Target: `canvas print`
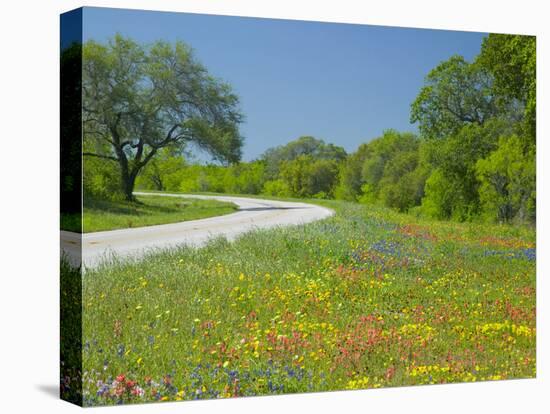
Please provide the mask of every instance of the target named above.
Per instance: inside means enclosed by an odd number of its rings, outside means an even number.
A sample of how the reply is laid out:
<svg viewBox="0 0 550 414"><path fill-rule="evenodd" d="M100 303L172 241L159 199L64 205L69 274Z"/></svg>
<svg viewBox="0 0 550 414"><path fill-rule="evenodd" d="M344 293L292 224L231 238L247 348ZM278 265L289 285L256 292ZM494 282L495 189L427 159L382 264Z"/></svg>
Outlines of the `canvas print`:
<svg viewBox="0 0 550 414"><path fill-rule="evenodd" d="M84 7L61 15L61 398L83 406L93 406L532 378L536 376L536 38L531 36Z"/></svg>

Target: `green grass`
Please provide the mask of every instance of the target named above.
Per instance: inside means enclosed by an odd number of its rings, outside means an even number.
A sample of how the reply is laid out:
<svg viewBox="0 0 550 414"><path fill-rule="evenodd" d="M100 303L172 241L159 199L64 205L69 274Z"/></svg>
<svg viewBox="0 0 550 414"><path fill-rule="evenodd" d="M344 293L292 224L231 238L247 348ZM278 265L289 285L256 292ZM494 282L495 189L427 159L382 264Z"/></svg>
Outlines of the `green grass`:
<svg viewBox="0 0 550 414"><path fill-rule="evenodd" d="M71 213L63 213L62 211L60 218L60 226L61 230L76 232L81 232L82 218L81 214Z"/></svg>
<svg viewBox="0 0 550 414"><path fill-rule="evenodd" d="M428 221L381 208L336 201L314 201L336 210L336 216L307 225L248 233L231 244L220 238L201 249L183 248L150 255L137 262L113 262L85 273L83 281L83 354L84 404L90 405L255 395L533 377L535 373L535 232L528 228Z"/></svg>
<svg viewBox="0 0 550 414"><path fill-rule="evenodd" d="M92 232L117 229L140 227L186 221L233 213L237 210L237 206L232 203L210 200L194 199L148 195L146 196L136 196L137 202L92 200L86 200L84 208L83 221L84 232ZM78 230L78 223L70 216L64 216L62 220L62 229L73 230Z"/></svg>

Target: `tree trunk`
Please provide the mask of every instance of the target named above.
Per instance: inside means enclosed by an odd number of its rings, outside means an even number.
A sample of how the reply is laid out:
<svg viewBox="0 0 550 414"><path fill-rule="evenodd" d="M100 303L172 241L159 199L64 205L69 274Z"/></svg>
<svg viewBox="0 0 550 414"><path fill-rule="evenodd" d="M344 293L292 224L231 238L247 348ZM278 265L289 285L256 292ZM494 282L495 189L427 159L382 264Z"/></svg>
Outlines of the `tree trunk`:
<svg viewBox="0 0 550 414"><path fill-rule="evenodd" d="M135 198L133 194L133 191L135 183L135 177L132 175L128 175L124 176L123 174L122 180L124 196L127 201L135 201Z"/></svg>
<svg viewBox="0 0 550 414"><path fill-rule="evenodd" d="M121 174L122 188L126 201L135 201L135 196L134 198L133 192L135 184L135 180L137 176L137 171L130 172L128 166L128 162L120 161L121 170Z"/></svg>
<svg viewBox="0 0 550 414"><path fill-rule="evenodd" d="M160 174L158 175L154 175L152 176L152 180L154 184L157 191L163 191L164 189L164 187L162 179L160 175Z"/></svg>

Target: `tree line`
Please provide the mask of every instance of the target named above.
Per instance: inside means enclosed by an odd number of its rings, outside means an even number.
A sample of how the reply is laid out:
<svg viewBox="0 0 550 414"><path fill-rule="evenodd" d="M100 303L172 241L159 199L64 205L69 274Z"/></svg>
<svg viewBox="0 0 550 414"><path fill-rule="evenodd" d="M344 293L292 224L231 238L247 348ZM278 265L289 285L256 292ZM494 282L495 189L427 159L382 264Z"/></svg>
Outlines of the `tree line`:
<svg viewBox="0 0 550 414"><path fill-rule="evenodd" d="M268 150L252 162L239 162L242 142L237 126L244 119L238 108L238 99L229 86L213 78L194 59L191 50L181 43L175 46L161 43L147 49L121 37L107 46L92 44L84 54L84 99L92 107L84 125L87 154L85 158L84 193L90 197L131 197L132 187L166 191L260 194L282 197L338 199L384 205L402 211L439 219L534 223L536 198L535 174L536 128L536 46L534 37L490 34L483 41L479 55L470 63L458 55L442 62L427 74L424 85L411 105L411 122L418 125L418 134L387 129L382 135L362 144L349 155L343 148L314 137L306 136ZM191 143L207 150L219 160L218 164L203 165L189 162L185 155ZM110 77L113 81L100 88L101 80ZM115 58L121 54L128 60L126 64ZM132 66L135 61L141 62L138 69ZM134 177L129 188L127 176Z"/></svg>

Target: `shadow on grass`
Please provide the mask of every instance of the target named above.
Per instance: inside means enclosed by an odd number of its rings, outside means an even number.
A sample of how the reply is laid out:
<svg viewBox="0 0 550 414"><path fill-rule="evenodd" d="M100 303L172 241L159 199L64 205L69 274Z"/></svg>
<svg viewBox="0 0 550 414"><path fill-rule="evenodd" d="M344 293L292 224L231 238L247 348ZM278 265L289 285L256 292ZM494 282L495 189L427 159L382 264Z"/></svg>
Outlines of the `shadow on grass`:
<svg viewBox="0 0 550 414"><path fill-rule="evenodd" d="M137 214L137 209L145 207L144 203L138 202L132 202L112 201L92 199L86 199L84 203L86 209L102 211L107 213L125 215L130 215Z"/></svg>
<svg viewBox="0 0 550 414"><path fill-rule="evenodd" d="M280 210L288 210L301 209L305 209L309 207L285 207L267 206L265 207L256 207L244 208L240 208L239 211L261 211Z"/></svg>
<svg viewBox="0 0 550 414"><path fill-rule="evenodd" d="M154 202L157 200L146 200L151 202L145 202L138 199L134 201L115 201L92 199L87 199L84 204L86 209L117 215L149 216L161 213L171 214L181 212L182 209L189 207L192 203L188 201L176 200L167 200L163 199L158 202Z"/></svg>

